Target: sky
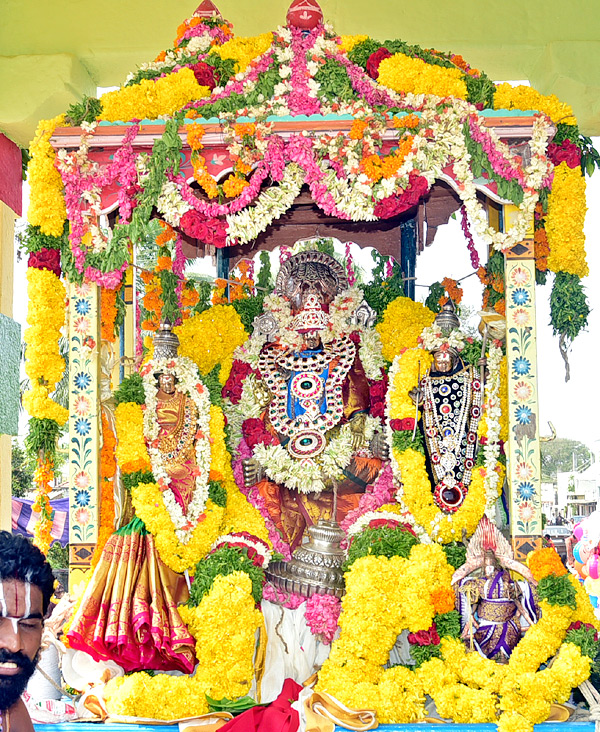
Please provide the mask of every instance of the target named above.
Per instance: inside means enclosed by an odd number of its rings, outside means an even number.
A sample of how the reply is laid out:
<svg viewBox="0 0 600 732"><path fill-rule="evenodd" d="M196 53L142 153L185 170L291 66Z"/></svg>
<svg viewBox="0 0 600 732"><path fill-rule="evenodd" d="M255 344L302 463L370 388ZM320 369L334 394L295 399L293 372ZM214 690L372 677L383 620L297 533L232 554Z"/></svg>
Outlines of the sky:
<svg viewBox="0 0 600 732"><path fill-rule="evenodd" d="M558 338L553 336L550 324L549 301L551 288L550 277L547 285L536 287L537 316L540 429L542 435L550 435L549 421L553 423L558 436L578 440L591 447L600 448L600 372L598 366L600 351L598 340L600 333L600 249L597 245L600 228L600 170L591 179L587 178L586 250L591 275L584 280L591 311L587 331L580 334L573 344L569 357L571 368L571 380L565 384L564 363L558 349ZM429 285L448 276L458 280L472 272L465 241L458 218L439 228L434 243L419 256L417 262L417 285ZM22 333L27 326L26 262L26 258L15 264L13 318L22 325ZM464 290L463 303L477 312L481 306L481 285L474 275L462 282ZM26 419L24 414L20 421L19 440L24 439L26 432ZM426 287L417 287L416 299L423 300L427 293ZM28 187L24 186L24 214L27 210ZM484 262L484 248L476 241L480 256ZM594 138L595 147L600 150L600 138ZM21 219L16 226L24 226Z"/></svg>

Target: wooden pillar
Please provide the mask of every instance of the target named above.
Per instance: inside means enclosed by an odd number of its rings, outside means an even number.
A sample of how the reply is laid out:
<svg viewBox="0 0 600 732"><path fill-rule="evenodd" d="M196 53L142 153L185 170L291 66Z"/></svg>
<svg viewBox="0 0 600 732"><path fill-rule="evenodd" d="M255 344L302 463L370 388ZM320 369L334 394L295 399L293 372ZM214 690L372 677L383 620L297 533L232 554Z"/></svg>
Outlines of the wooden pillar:
<svg viewBox="0 0 600 732"><path fill-rule="evenodd" d="M14 243L14 229L15 213L0 199L0 313L12 318L13 306ZM11 436L7 434L0 434L0 529L11 531L12 470L11 472L12 444Z"/></svg>
<svg viewBox="0 0 600 732"><path fill-rule="evenodd" d="M416 286L415 279L417 252L417 220L415 216L414 218L401 222L401 242L400 261L403 278L406 278L404 285L404 294L414 300Z"/></svg>
<svg viewBox="0 0 600 732"><path fill-rule="evenodd" d="M100 335L99 328L99 298L98 287L90 284L79 285L69 284L69 340L70 344L69 379L69 515L70 521L69 534L70 550L69 583L72 588L87 578L98 532L100 494L99 489L99 459L101 430L99 376L100 371L99 356Z"/></svg>
<svg viewBox="0 0 600 732"><path fill-rule="evenodd" d="M522 560L533 550L542 546L540 443L539 435L535 295L535 268L532 221L526 238L506 253L505 266L505 280L508 374L509 442L507 477L510 490L510 518L512 543L516 558ZM511 205L504 205L504 225L508 231L518 209Z"/></svg>

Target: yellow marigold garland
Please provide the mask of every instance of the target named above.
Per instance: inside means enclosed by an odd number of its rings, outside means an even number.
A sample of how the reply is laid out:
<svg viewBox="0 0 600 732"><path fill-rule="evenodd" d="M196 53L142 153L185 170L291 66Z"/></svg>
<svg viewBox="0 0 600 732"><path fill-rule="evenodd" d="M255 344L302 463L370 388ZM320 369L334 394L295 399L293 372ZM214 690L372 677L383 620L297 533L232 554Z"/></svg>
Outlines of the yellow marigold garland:
<svg viewBox="0 0 600 732"><path fill-rule="evenodd" d="M239 37L231 39L220 46L215 46L212 50L213 53L219 56L223 59L231 59L235 61L234 69L236 73L244 72L252 60L263 54L271 47L273 40L273 35L270 31L253 37Z"/></svg>
<svg viewBox="0 0 600 732"><path fill-rule="evenodd" d="M201 375L205 376L217 366L231 360L232 355L236 348L246 342L248 337L241 320L235 309L229 305L215 305L207 310L186 320L183 324L174 329L180 339L179 355L189 357L197 365Z"/></svg>
<svg viewBox="0 0 600 732"><path fill-rule="evenodd" d="M28 215L28 220L31 225L40 227L41 232L46 235L58 237L62 234L66 215L66 208L64 199L62 179L54 164L56 155L50 143L50 138L56 128L65 124L65 115L62 114L50 120L41 120L38 124L34 138L29 149L31 159L28 166L28 178L30 186L30 193Z"/></svg>
<svg viewBox="0 0 600 732"><path fill-rule="evenodd" d="M205 97L210 94L210 89L197 83L192 69L184 68L156 80L143 80L138 84L122 88L118 90L105 93L101 98L103 109L98 120L115 121L127 121L133 119L155 119L162 115L172 115L186 104L191 101Z"/></svg>
<svg viewBox="0 0 600 732"><path fill-rule="evenodd" d="M102 446L100 454L100 511L97 543L91 561L92 571L99 561L106 542L115 530L115 515L114 486L113 481L116 470L115 450L116 444L116 437L103 410L101 417L102 425Z"/></svg>
<svg viewBox="0 0 600 732"><path fill-rule="evenodd" d="M205 695L207 689L196 680L195 676L171 676L167 674L158 674L154 676L142 672L116 678L110 681L104 689L104 698L111 715L120 715L152 719L171 720L207 714L209 710Z"/></svg>
<svg viewBox="0 0 600 732"><path fill-rule="evenodd" d="M450 589L452 571L441 548L436 545L416 545L407 560L397 557L366 556L355 561L346 576L346 594L342 601L341 632L319 674L317 689L331 693L350 707L376 709L379 722L410 722L424 717L424 694L433 697L439 714L456 722L498 722L500 730L520 729L531 732L534 724L546 720L553 702L563 703L569 697L571 689L589 676L590 659L582 655L578 647L564 641L567 628L577 620L585 621L593 611L583 589L576 608L542 602L542 619L527 631L505 666L467 650L461 640L448 637L441 638L441 658L431 658L414 671L404 668L398 678L394 673L398 668L382 670L398 634L405 628L412 632L429 627L434 615L433 601L439 588ZM549 668L537 672L539 665L546 662L558 652ZM422 578L434 578L434 586L421 586Z"/></svg>
<svg viewBox="0 0 600 732"><path fill-rule="evenodd" d="M580 167L571 168L564 162L555 167L553 184L548 200L548 209L546 217L545 226L550 251L547 260L548 268L555 272L563 271L581 277L588 276L589 270L585 255L585 244L584 225L586 210L586 183Z"/></svg>
<svg viewBox="0 0 600 732"><path fill-rule="evenodd" d="M340 49L348 53L357 45L363 42L370 37L367 35L342 35L339 37L340 43Z"/></svg>
<svg viewBox="0 0 600 732"><path fill-rule="evenodd" d="M199 665L195 675L197 682L205 687L211 697L218 699L226 698L233 699L243 696L249 692L254 673L253 660L256 632L263 624L262 613L256 607L252 594L251 580L245 572L239 572L217 577L210 590L197 607L182 606L179 610L182 618L196 642L196 655Z"/></svg>
<svg viewBox="0 0 600 732"><path fill-rule="evenodd" d="M23 403L30 416L40 419L52 419L62 426L68 420L68 410L54 402L49 396L64 373L65 363L59 352L58 343L65 316L65 288L57 276L51 271L44 269L28 268L27 273L29 302L28 309L28 322L32 324L25 330L24 339L26 346L26 360L25 369L31 383L31 389L24 394Z"/></svg>
<svg viewBox="0 0 600 732"><path fill-rule="evenodd" d="M463 72L456 68L445 68L440 66L429 64L419 58L411 58L403 54L398 53L382 61L379 66L378 82L398 92L421 94L430 94L442 97L453 96L465 100L467 99L467 87L463 77Z"/></svg>
<svg viewBox="0 0 600 732"><path fill-rule="evenodd" d="M119 466L124 473L130 473L140 471L151 471L150 459L144 442L143 427L143 411L141 406L132 402L125 402L118 405L115 413L117 438L116 455Z"/></svg>
<svg viewBox="0 0 600 732"><path fill-rule="evenodd" d="M385 359L391 362L395 356L401 353L404 349L416 348L420 336L424 328L433 324L435 317L435 313L425 306L407 297L398 297L389 304L384 312L382 320L376 327L382 342L382 353Z"/></svg>
<svg viewBox="0 0 600 732"><path fill-rule="evenodd" d="M555 123L577 124L571 107L560 101L554 94L546 96L531 87L521 85L513 86L506 82L497 85L494 97L494 109L516 109L524 111L535 110L543 112Z"/></svg>

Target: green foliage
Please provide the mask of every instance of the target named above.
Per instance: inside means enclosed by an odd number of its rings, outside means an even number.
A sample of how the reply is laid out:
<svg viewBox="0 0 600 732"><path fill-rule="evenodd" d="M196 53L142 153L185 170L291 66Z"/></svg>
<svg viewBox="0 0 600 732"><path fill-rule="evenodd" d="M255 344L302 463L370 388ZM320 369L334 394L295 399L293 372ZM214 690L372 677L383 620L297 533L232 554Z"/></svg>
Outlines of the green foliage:
<svg viewBox="0 0 600 732"><path fill-rule="evenodd" d="M348 54L348 57L351 61L364 69L366 69L367 62L369 57L384 45L370 38L367 38L366 40L354 46Z"/></svg>
<svg viewBox="0 0 600 732"><path fill-rule="evenodd" d="M215 406L221 407L223 406L222 391L222 386L219 380L219 375L221 367L221 364L217 364L208 374L202 377L202 381L209 391L211 404Z"/></svg>
<svg viewBox="0 0 600 732"><path fill-rule="evenodd" d="M68 247L68 225L66 222L62 236L58 237L47 235L42 233L40 227L28 224L22 234L17 237L20 249L26 253L38 252L43 249L61 249L65 243Z"/></svg>
<svg viewBox="0 0 600 732"><path fill-rule="evenodd" d="M447 562L456 570L464 564L466 560L466 548L461 542L452 542L441 546L446 555Z"/></svg>
<svg viewBox="0 0 600 732"><path fill-rule="evenodd" d="M262 596L262 589L264 582L264 572L262 568L256 566L248 557L246 550L237 547L223 546L209 554L198 562L195 569L194 579L190 591L190 597L187 604L191 607L199 605L202 599L209 591L216 577L220 575L225 576L237 571L246 572L252 581L252 595L256 604L260 603Z"/></svg>
<svg viewBox="0 0 600 732"><path fill-rule="evenodd" d="M274 67L261 74L257 80L255 87L248 94L242 94L232 93L227 97L216 101L198 108L198 112L206 119L230 113L237 113L242 110L256 106L261 105L261 99L269 99L273 97L275 85L280 82L279 71L278 67Z"/></svg>
<svg viewBox="0 0 600 732"><path fill-rule="evenodd" d="M429 288L429 293L424 304L433 312L438 314L441 310L440 299L445 295L445 287L439 282L434 282Z"/></svg>
<svg viewBox="0 0 600 732"><path fill-rule="evenodd" d="M434 619L438 634L440 638L445 637L459 638L461 633L460 618L458 611L454 610L445 613L436 615Z"/></svg>
<svg viewBox="0 0 600 732"><path fill-rule="evenodd" d="M59 425L53 420L49 419L40 419L33 417L29 419L29 432L25 439L25 447L28 455L32 460L37 460L39 454L43 453L46 458L54 458L56 452L56 448L61 429Z"/></svg>
<svg viewBox="0 0 600 732"><path fill-rule="evenodd" d="M315 80L320 86L319 95L324 98L332 101L339 100L350 102L358 96L354 90L346 68L333 59L329 58L320 67L315 76Z"/></svg>
<svg viewBox="0 0 600 732"><path fill-rule="evenodd" d="M232 305L238 314L246 331L251 334L253 330L253 322L255 317L260 316L263 312L263 304L266 293L260 291L258 295L232 301Z"/></svg>
<svg viewBox="0 0 600 732"><path fill-rule="evenodd" d="M464 74L463 79L465 81L467 89L467 100L472 104L483 104L485 108L493 108L493 102L495 91L495 85L483 72L479 78L473 77L468 74Z"/></svg>
<svg viewBox="0 0 600 732"><path fill-rule="evenodd" d="M166 269L161 269L159 275L162 291L161 298L163 302L161 313L161 318L163 322L175 323L181 316L177 295L177 288L179 280L178 276L170 270ZM159 256L170 256L170 251L166 248L160 248Z"/></svg>
<svg viewBox="0 0 600 732"><path fill-rule="evenodd" d="M576 608L576 592L574 587L569 580L569 575L559 576L552 574L541 579L538 584L538 595L540 600L547 600L551 605L570 606L574 611Z"/></svg>
<svg viewBox="0 0 600 732"><path fill-rule="evenodd" d="M12 444L11 479L12 495L16 497L23 497L29 492L34 489L33 476L35 468L33 461L27 458L26 452L13 438Z"/></svg>
<svg viewBox="0 0 600 732"><path fill-rule="evenodd" d="M209 481L209 487L208 496L211 501L216 505L220 507L225 508L227 503L227 493L225 489L222 484L218 481Z"/></svg>
<svg viewBox="0 0 600 732"><path fill-rule="evenodd" d="M392 441L394 450L401 452L409 448L419 452L424 455L425 453L423 440L423 436L418 428L414 434L414 441L413 438L413 430L398 430L393 432Z"/></svg>
<svg viewBox="0 0 600 732"><path fill-rule="evenodd" d="M235 716L241 714L249 709L260 705L249 696L245 696L234 700L224 698L220 700L216 700L205 694L208 705L211 712L228 712Z"/></svg>
<svg viewBox="0 0 600 732"><path fill-rule="evenodd" d="M481 144L472 139L468 123L464 123L463 132L467 149L471 157L471 169L475 178L486 176L491 180L495 181L497 185L498 195L503 198L511 200L515 205L520 206L523 201L523 190L516 179L507 180L496 173L493 169L490 161Z"/></svg>
<svg viewBox="0 0 600 732"><path fill-rule="evenodd" d="M348 570L356 559L369 555L390 557L397 556L408 558L412 547L419 543L418 539L409 531L401 527L382 527L378 528L367 528L353 538L348 550L348 558L344 565L344 571Z"/></svg>
<svg viewBox="0 0 600 732"><path fill-rule="evenodd" d="M114 392L114 397L117 405L122 403L133 402L140 405L145 403L145 395L142 376L136 372L125 378Z"/></svg>
<svg viewBox="0 0 600 732"><path fill-rule="evenodd" d="M464 363L470 364L476 366L481 356L482 344L482 340L478 339L473 339L473 342L466 341L464 349L461 351L460 356Z"/></svg>
<svg viewBox="0 0 600 732"><path fill-rule="evenodd" d="M84 95L81 102L73 104L68 108L67 113L66 120L69 126L80 126L82 122L92 123L98 118L102 111L103 107L102 102L96 98Z"/></svg>
<svg viewBox="0 0 600 732"><path fill-rule="evenodd" d="M564 272L558 272L555 277L550 300L550 307L551 323L554 335L558 334L567 338L571 341L575 339L579 332L587 326L590 309L581 280L577 276Z"/></svg>
<svg viewBox="0 0 600 732"><path fill-rule="evenodd" d="M129 491L140 483L154 483L155 479L153 473L150 471L137 471L130 473L122 473L123 484L126 490Z"/></svg>
<svg viewBox="0 0 600 732"><path fill-rule="evenodd" d="M218 85L223 87L235 74L235 61L232 59L224 59L219 55L215 53L210 53L203 61L212 67L213 67Z"/></svg>
<svg viewBox="0 0 600 732"><path fill-rule="evenodd" d="M256 284L257 288L261 288L265 290L272 290L272 285L271 281L272 277L271 260L268 252L262 251L260 254L260 267Z"/></svg>
<svg viewBox="0 0 600 732"><path fill-rule="evenodd" d="M565 638L565 642L569 642L578 646L582 654L592 659L596 658L600 652L600 642L597 638L596 630L593 626L587 627L583 624L582 627L576 629L574 628L568 630Z"/></svg>
<svg viewBox="0 0 600 732"><path fill-rule="evenodd" d="M69 567L69 546L62 547L58 541L54 541L50 547L46 556L47 559L52 569L64 569Z"/></svg>
<svg viewBox="0 0 600 732"><path fill-rule="evenodd" d="M372 274L373 278L373 282L363 286L364 299L368 304L377 314L377 322L380 322L388 305L398 297L405 297L404 287L400 265L394 261L392 269L392 273L391 277L384 279L385 266L388 259L383 257L374 249L371 256L376 264Z"/></svg>
<svg viewBox="0 0 600 732"><path fill-rule="evenodd" d="M410 652L412 657L415 662L415 668L417 668L432 658L441 658L441 649L440 645L415 645L410 645Z"/></svg>

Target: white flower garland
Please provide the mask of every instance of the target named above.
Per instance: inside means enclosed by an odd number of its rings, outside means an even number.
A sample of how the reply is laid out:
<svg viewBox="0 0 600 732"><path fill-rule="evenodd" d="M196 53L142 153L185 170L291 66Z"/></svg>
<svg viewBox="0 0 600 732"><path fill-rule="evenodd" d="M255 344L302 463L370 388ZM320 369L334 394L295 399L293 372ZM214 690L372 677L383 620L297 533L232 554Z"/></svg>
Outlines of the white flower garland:
<svg viewBox="0 0 600 732"><path fill-rule="evenodd" d="M233 533L219 536L213 544L211 548L211 552L222 546L233 544L243 544L250 548L255 550L262 558L262 568L264 569L268 566L272 559L272 553L267 544L256 537L251 538L240 534Z"/></svg>
<svg viewBox="0 0 600 732"><path fill-rule="evenodd" d="M160 359L150 360L141 371L145 395L144 434L154 476L158 483L164 488L162 495L165 507L174 524L179 541L185 544L191 536L199 518L205 509L209 491L209 476L211 460L210 431L210 398L208 390L202 383L196 365L188 357L178 357L174 359ZM185 513L169 487L171 479L163 463L162 456L157 446L160 427L156 418L157 392L156 372L172 374L178 380L175 386L177 391L190 397L198 411L195 443L196 459L200 474L196 477L194 493Z"/></svg>
<svg viewBox="0 0 600 732"><path fill-rule="evenodd" d="M455 328L448 334L444 334L439 326L434 324L424 328L419 338L419 340L425 350L432 352L440 350L445 343L460 352L465 348L465 335Z"/></svg>
<svg viewBox="0 0 600 732"><path fill-rule="evenodd" d="M321 455L315 460L309 458L301 460L293 458L283 446L258 444L253 448L253 457L261 464L270 480L303 493L319 493L325 489L325 479L339 477L341 473L349 464L356 451L353 445L353 435L349 424L345 424L336 437L332 438ZM369 444L377 430L381 430L381 423L379 419L367 416L365 423L365 445Z"/></svg>
<svg viewBox="0 0 600 732"><path fill-rule="evenodd" d="M486 419L487 433L487 441L483 448L485 473L484 482L486 501L486 514L490 519L495 520L495 506L499 493L499 476L495 469L500 453L500 421L501 411L499 394L500 390L500 367L503 356L501 348L492 343L489 347L487 359L488 373L485 388L482 419Z"/></svg>

